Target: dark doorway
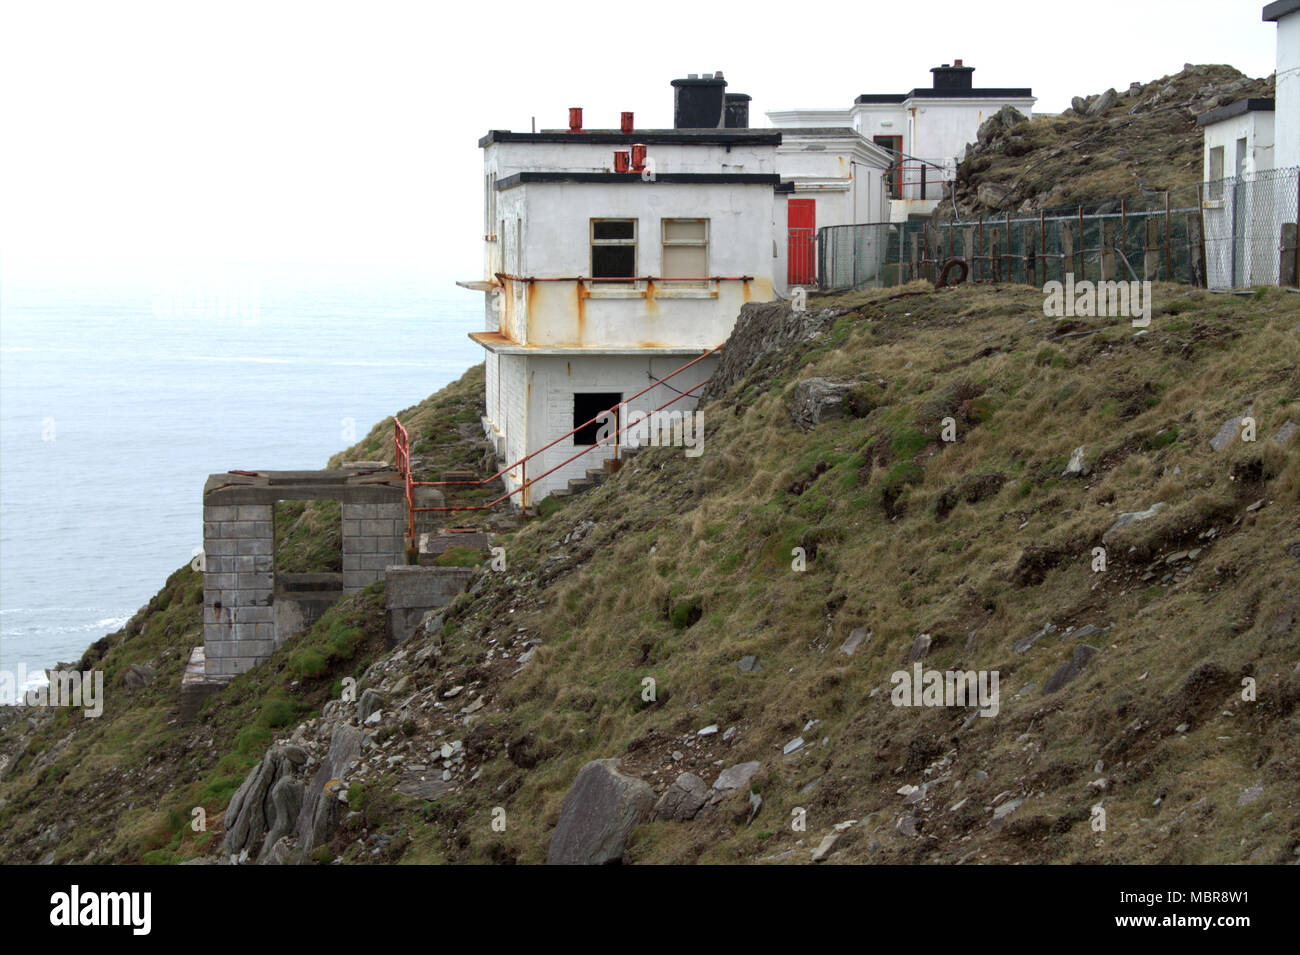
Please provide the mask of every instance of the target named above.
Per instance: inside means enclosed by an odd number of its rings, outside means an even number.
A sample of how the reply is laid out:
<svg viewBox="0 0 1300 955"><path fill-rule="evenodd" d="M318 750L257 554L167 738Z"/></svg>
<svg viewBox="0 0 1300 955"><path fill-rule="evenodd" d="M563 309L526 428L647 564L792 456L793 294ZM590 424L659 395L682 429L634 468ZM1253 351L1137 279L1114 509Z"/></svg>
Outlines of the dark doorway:
<svg viewBox="0 0 1300 955"><path fill-rule="evenodd" d="M574 393L573 427L578 429L573 436L575 446L596 444L600 430L606 423L606 419L590 421L602 412L613 408L613 420L608 424L611 435L619 429L617 405L622 401L622 393Z"/></svg>

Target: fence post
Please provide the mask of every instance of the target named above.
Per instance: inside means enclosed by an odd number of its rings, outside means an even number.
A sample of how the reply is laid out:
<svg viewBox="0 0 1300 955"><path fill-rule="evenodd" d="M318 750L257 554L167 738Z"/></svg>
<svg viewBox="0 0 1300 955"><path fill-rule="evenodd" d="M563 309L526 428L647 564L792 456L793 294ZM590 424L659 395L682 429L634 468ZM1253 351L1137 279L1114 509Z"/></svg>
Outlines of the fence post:
<svg viewBox="0 0 1300 955"><path fill-rule="evenodd" d="M1283 223L1281 227L1280 244L1279 275L1279 285L1284 287L1288 286L1295 287L1300 286L1300 282L1297 278L1297 223Z"/></svg>
<svg viewBox="0 0 1300 955"><path fill-rule="evenodd" d="M1077 255L1076 270L1076 281L1084 281L1086 278L1086 243L1085 238L1084 215L1081 203L1078 208L1079 240Z"/></svg>
<svg viewBox="0 0 1300 955"><path fill-rule="evenodd" d="M963 255L968 264L964 281L969 282L974 282L974 229L967 227L963 232Z"/></svg>
<svg viewBox="0 0 1300 955"><path fill-rule="evenodd" d="M1061 227L1060 245L1061 249L1061 272L1060 279L1064 282L1067 272L1067 262L1069 263L1068 268L1072 271L1074 266L1073 239L1072 228L1069 223L1062 222Z"/></svg>
<svg viewBox="0 0 1300 955"><path fill-rule="evenodd" d="M1149 281L1157 275L1159 268L1155 255L1160 249L1158 234L1159 224L1149 217L1145 221L1144 256L1144 279Z"/></svg>
<svg viewBox="0 0 1300 955"><path fill-rule="evenodd" d="M1188 245L1189 279L1190 284L1197 287L1206 287L1203 236L1201 232L1199 215L1188 212L1186 216L1187 240Z"/></svg>
<svg viewBox="0 0 1300 955"><path fill-rule="evenodd" d="M1174 282L1174 272L1173 265L1170 264L1169 249L1169 191L1166 187L1165 194L1165 282Z"/></svg>
<svg viewBox="0 0 1300 955"><path fill-rule="evenodd" d="M1204 184L1198 184L1197 191L1197 205L1198 259L1200 270L1200 280L1198 284L1202 287L1208 287L1208 270L1205 244L1204 201Z"/></svg>
<svg viewBox="0 0 1300 955"><path fill-rule="evenodd" d="M1037 260L1035 254L1035 249L1032 224L1027 223L1022 226L1022 279L1026 285L1037 285Z"/></svg>
<svg viewBox="0 0 1300 955"><path fill-rule="evenodd" d="M1046 284L1048 271L1047 249L1045 223L1045 215L1044 211L1040 210L1039 234L1038 251L1039 257L1042 261L1042 284Z"/></svg>
<svg viewBox="0 0 1300 955"><path fill-rule="evenodd" d="M1114 241L1114 224L1110 222L1103 222L1101 236L1100 263L1100 278L1102 282L1114 280L1115 275L1115 254L1113 249Z"/></svg>
<svg viewBox="0 0 1300 955"><path fill-rule="evenodd" d="M974 260L983 260L984 240L983 218L981 215L978 225L978 252ZM972 263L972 272L974 272L975 266L974 261ZM982 270L980 276L982 279Z"/></svg>
<svg viewBox="0 0 1300 955"><path fill-rule="evenodd" d="M916 232L910 232L910 264L908 281L914 280L918 277L917 270L918 248L918 237Z"/></svg>

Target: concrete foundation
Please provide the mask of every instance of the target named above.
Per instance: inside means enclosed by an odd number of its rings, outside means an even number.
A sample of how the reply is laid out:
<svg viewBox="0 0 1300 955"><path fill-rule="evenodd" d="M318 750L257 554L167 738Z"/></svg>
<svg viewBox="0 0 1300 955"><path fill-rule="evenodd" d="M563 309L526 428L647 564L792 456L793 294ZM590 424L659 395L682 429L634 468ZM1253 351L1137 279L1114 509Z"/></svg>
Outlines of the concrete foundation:
<svg viewBox="0 0 1300 955"><path fill-rule="evenodd" d="M405 641L411 636L427 612L444 606L466 589L476 572L476 568L453 567L394 566L388 568L386 574L386 612L389 640L394 645Z"/></svg>

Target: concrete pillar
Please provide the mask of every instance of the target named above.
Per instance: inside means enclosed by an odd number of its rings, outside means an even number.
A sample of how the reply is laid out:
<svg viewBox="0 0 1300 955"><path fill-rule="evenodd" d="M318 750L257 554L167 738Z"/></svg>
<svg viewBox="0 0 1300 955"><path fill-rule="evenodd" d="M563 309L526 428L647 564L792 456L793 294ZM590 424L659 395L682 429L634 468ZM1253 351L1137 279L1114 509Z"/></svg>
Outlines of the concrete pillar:
<svg viewBox="0 0 1300 955"><path fill-rule="evenodd" d="M271 504L204 504L204 625L205 671L210 676L227 678L246 671L270 655L274 648L273 585L273 529Z"/></svg>
<svg viewBox="0 0 1300 955"><path fill-rule="evenodd" d="M385 569L391 565L405 565L405 542L407 518L404 500L358 503L345 501L342 505L342 549L343 593L356 592L383 578Z"/></svg>

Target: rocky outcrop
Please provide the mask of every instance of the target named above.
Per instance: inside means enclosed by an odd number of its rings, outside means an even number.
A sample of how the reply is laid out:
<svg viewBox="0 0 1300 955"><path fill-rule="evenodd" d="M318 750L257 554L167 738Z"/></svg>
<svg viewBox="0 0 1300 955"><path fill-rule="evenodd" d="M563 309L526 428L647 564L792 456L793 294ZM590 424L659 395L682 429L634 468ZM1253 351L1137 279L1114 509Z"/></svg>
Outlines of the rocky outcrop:
<svg viewBox="0 0 1300 955"><path fill-rule="evenodd" d="M225 814L226 835L222 847L225 855L245 858L257 854L268 832L288 833L293 823L292 816L286 815L292 805L291 791L281 790L278 797L272 797L272 791L280 781L291 779L295 766L302 766L307 756L300 747L292 744L277 744L267 750L260 764L252 770L230 801Z"/></svg>
<svg viewBox="0 0 1300 955"><path fill-rule="evenodd" d="M608 864L621 862L629 835L651 810L655 802L654 792L645 781L619 772L620 761L615 758L589 762L581 768L562 806L560 815L548 847L547 864Z"/></svg>
<svg viewBox="0 0 1300 955"><path fill-rule="evenodd" d="M853 380L836 382L826 378L810 378L799 382L795 389L790 408L791 422L802 431L808 432L824 421L848 417L860 417L867 410L858 394L862 382Z"/></svg>
<svg viewBox="0 0 1300 955"><path fill-rule="evenodd" d="M722 352L719 364L701 393L703 403L719 398L748 374L751 369L769 356L787 354L797 345L815 338L830 328L835 319L845 313L847 309L795 310L786 302L744 304Z"/></svg>

